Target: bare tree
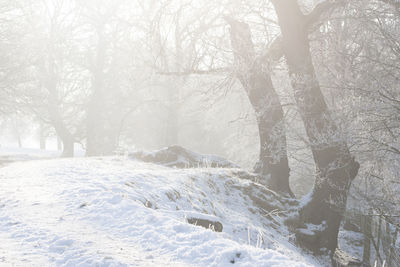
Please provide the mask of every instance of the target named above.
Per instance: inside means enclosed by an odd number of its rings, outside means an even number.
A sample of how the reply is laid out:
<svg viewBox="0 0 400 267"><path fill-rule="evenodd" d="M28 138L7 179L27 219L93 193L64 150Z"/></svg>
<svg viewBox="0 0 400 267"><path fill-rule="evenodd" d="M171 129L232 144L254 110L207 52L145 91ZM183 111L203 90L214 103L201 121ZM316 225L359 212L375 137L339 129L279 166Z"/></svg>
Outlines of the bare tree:
<svg viewBox="0 0 400 267"><path fill-rule="evenodd" d="M296 102L305 125L307 135L309 139L316 167L316 178L313 190L309 199L299 211L301 223L309 223L320 226L317 231L313 232L314 237L313 242L307 242L306 232L299 230L297 236L300 241L317 251L324 247L334 252L337 246L337 239L340 223L346 208L347 196L351 183L357 174L359 165L350 153L347 143L342 137L329 111L319 85L315 72L312 60L308 36L309 31L308 26L309 18L315 14L311 12L307 17L303 14L296 0L271 0L277 13L282 34L283 47Z"/></svg>
<svg viewBox="0 0 400 267"><path fill-rule="evenodd" d="M65 41L74 30L74 21L63 1L54 0L42 3L28 1L14 7L14 13L19 14L17 22L29 29L22 39L25 53L25 73L24 78L20 77L13 89L13 97L16 104L19 109L33 114L43 122L52 126L62 140L64 147L62 155L68 157L73 156L75 137L73 130L79 123L76 106L72 96L79 90L79 75L72 71L71 56L72 44ZM71 122L71 115L75 122Z"/></svg>
<svg viewBox="0 0 400 267"><path fill-rule="evenodd" d="M247 94L255 112L258 126L260 142L260 151L259 162L257 163L256 172L260 173L264 183L271 189L277 192L294 197L289 185L289 177L290 170L288 165L288 161L286 147L286 135L285 131L283 110L278 95L275 91L269 71L256 56L249 26L245 23L237 21L228 17L226 19L230 25L231 41L235 58L236 74Z"/></svg>
<svg viewBox="0 0 400 267"><path fill-rule="evenodd" d="M111 2L104 1L102 4L94 3L81 3L82 12L86 15L80 19L89 26L87 32L93 36L92 41L94 45L88 43L85 48L87 54L85 67L91 77L91 81L89 93L89 100L86 113L86 155L91 156L112 155L117 148L119 140L119 122L132 107L126 106L130 99L130 93L131 89L137 89L134 85L130 83L132 76L129 72L134 63L129 61L135 58L132 53L140 53L138 48L136 52L133 48L126 48L133 45L132 35L132 31L137 31L138 25L132 25L132 21L126 19L131 14L122 12L121 10L133 8L128 1L119 1Z"/></svg>

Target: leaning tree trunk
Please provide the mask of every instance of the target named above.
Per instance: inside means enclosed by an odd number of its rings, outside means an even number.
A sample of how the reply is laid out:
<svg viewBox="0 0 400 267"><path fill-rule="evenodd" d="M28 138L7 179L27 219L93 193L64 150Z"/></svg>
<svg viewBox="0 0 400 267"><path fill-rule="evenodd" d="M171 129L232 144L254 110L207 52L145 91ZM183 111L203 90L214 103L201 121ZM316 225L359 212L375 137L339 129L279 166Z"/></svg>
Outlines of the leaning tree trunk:
<svg viewBox="0 0 400 267"><path fill-rule="evenodd" d="M336 250L339 227L346 207L348 190L358 171L359 165L350 154L347 144L335 123L327 107L316 76L312 61L308 36L307 17L302 13L296 0L271 0L277 13L282 35L283 47L296 102L301 116L304 123L316 166L316 178L313 190L309 199L299 211L301 223L310 223L315 225L313 234L309 236L310 231L298 231L296 236L300 242L317 252L321 248L326 248L332 251Z"/></svg>
<svg viewBox="0 0 400 267"><path fill-rule="evenodd" d="M256 57L253 43L251 37L251 33L248 24L234 20L230 18L225 18L231 27L230 32L232 45L235 59L236 75L244 88L248 96L256 115L258 126L260 142L260 150L259 161L256 166L256 171L266 180L261 182L267 185L270 189L285 195L294 196L289 185L289 174L290 170L288 165L285 128L283 117L283 110L280 102L279 97L274 89L269 71L263 67L261 63Z"/></svg>
<svg viewBox="0 0 400 267"><path fill-rule="evenodd" d="M57 76L55 72L55 63L50 57L49 59L47 72L42 69L43 72L46 73L46 77L44 79L44 85L48 92L48 100L47 107L49 115L49 119L51 124L54 128L57 134L61 139L63 143L64 147L62 157L74 157L74 137L67 127L63 119L62 113L60 111L57 87Z"/></svg>
<svg viewBox="0 0 400 267"><path fill-rule="evenodd" d="M67 128L64 122L59 109L57 99L55 95L57 91L53 90L49 90L49 104L48 108L50 117L50 121L56 132L62 141L63 147L62 157L74 157L74 137L71 133Z"/></svg>

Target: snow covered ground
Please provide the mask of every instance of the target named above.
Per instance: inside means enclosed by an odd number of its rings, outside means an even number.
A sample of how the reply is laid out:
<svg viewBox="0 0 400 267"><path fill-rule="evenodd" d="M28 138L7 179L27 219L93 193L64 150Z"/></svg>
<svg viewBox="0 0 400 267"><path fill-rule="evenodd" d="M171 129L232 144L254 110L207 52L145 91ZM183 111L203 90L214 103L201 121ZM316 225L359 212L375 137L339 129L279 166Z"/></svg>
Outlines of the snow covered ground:
<svg viewBox="0 0 400 267"><path fill-rule="evenodd" d="M273 266L322 266L313 257L307 256L287 241L289 237L276 232L265 217L254 211L251 200L234 187L250 182L237 177L234 169L175 169L136 161L122 157L86 158L36 160L11 163L0 168L0 266ZM219 233L185 222L187 217L211 218L223 223L223 231Z"/></svg>

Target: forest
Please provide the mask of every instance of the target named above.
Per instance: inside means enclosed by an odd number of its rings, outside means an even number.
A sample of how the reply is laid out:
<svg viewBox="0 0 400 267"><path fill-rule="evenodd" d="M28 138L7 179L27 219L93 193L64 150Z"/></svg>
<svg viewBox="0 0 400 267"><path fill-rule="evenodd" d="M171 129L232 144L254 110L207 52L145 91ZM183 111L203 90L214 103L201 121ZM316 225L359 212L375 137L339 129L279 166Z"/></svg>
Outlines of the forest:
<svg viewBox="0 0 400 267"><path fill-rule="evenodd" d="M15 266L229 266L400 266L400 1L395 0L81 0L0 0L0 182L0 265Z"/></svg>

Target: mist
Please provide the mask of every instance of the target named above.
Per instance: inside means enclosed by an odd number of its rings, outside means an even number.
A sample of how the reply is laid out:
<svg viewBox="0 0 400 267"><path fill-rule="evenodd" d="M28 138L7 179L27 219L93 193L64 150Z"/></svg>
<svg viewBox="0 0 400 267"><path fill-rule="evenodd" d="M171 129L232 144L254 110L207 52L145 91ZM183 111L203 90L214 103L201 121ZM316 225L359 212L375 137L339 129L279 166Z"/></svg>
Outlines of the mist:
<svg viewBox="0 0 400 267"><path fill-rule="evenodd" d="M185 193L201 188L213 195L204 194L204 199L218 198L218 204L236 202L228 196L219 198L219 190L209 191L215 181L202 172L230 179L237 186L226 185L226 190L239 190L248 200L248 205L263 214L255 219L264 232L270 216L278 217L280 233L270 237L275 240L280 235L302 256L312 254L303 264L348 266L339 255L346 252L359 265L396 266L400 263L398 242L400 173L400 4L394 0L374 0L332 1L314 0L222 1L162 0L135 1L129 0L0 0L0 177L24 180L14 169L37 170L37 183L47 170L44 163L65 165L65 178L76 166L96 166L97 159L108 163L97 167L113 176L114 161L138 164L131 168L158 177L166 167L173 177L193 177L198 183ZM195 217L211 228L208 220L229 225L233 222L218 211L196 206L190 201L190 205L175 208L205 213L216 217ZM262 237L256 236L257 249L274 249L278 246L260 242ZM143 201L146 208L157 208L157 199ZM230 240L243 244L243 240L232 229ZM143 192L161 193L154 188L165 188L161 182ZM172 258L178 258L191 267L194 263L171 252ZM232 173L214 174L215 169L232 169ZM243 190L243 179L252 182L251 189ZM7 191L0 191L0 204L6 200ZM95 180L97 169L93 167L87 170ZM202 184L203 179L211 179L208 186ZM252 258L246 263L261 264ZM19 264L15 258L6 264ZM272 199L280 204L271 208ZM181 186L174 189L181 195ZM214 266L225 266L222 261Z"/></svg>

